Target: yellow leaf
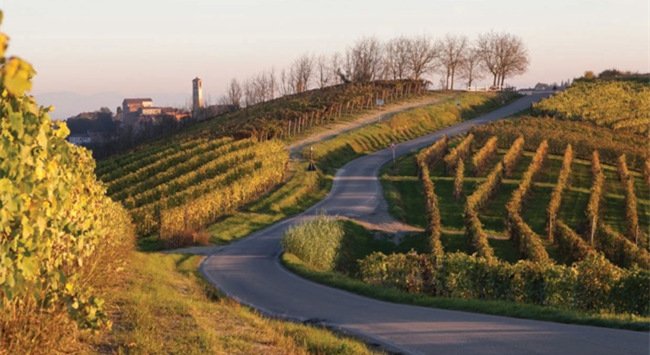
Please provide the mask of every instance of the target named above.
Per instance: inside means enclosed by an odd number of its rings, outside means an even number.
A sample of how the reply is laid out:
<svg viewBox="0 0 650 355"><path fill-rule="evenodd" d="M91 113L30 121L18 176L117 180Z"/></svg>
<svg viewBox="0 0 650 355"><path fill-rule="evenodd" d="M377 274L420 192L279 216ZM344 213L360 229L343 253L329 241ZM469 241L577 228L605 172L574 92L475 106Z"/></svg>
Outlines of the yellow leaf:
<svg viewBox="0 0 650 355"><path fill-rule="evenodd" d="M31 78L35 75L35 71L30 64L16 57L11 57L2 68L2 83L7 91L12 95L18 97L22 96L31 89Z"/></svg>
<svg viewBox="0 0 650 355"><path fill-rule="evenodd" d="M0 33L0 58L3 58L6 50L8 46L9 38L4 33Z"/></svg>

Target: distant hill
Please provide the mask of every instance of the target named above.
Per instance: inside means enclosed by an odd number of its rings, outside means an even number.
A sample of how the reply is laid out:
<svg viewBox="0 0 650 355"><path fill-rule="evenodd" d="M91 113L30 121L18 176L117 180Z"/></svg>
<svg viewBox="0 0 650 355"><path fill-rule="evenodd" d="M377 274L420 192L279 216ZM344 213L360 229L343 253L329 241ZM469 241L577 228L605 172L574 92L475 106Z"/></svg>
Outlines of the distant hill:
<svg viewBox="0 0 650 355"><path fill-rule="evenodd" d="M538 103L534 107L537 114L548 115L560 119L591 122L597 125L625 131L646 134L650 131L650 83L646 83L635 80L625 80L621 79L609 80L595 79L591 80L579 80L566 90Z"/></svg>

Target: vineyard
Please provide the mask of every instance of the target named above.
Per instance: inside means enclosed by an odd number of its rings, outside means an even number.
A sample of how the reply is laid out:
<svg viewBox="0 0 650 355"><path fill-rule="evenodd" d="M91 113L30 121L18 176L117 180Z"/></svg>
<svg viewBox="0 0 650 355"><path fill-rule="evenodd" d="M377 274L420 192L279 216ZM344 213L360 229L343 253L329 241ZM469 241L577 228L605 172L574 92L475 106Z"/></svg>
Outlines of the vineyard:
<svg viewBox="0 0 650 355"><path fill-rule="evenodd" d="M237 137L257 137L260 141L268 139L288 139L304 132L310 128L337 121L348 115L375 107L378 101L386 104L416 96L424 93L424 83L416 80L396 80L392 81L377 81L366 83L360 83L342 84L324 88L311 90L298 94L284 96L273 100L250 106L232 113L198 124L192 128L189 132L211 132L217 135L231 135Z"/></svg>
<svg viewBox="0 0 650 355"><path fill-rule="evenodd" d="M131 154L119 156L103 162L97 170L98 175L108 186L108 193L113 199L122 202L137 222L138 235L157 233L165 240L172 240L179 236L199 230L220 217L259 197L283 180L288 154L281 142L273 140L259 143L255 138L235 140L229 137L209 138L199 136L164 146L150 146Z"/></svg>
<svg viewBox="0 0 650 355"><path fill-rule="evenodd" d="M615 305L614 294L617 283L643 282L650 274L650 186L645 166L647 158L623 137L613 135L604 144L606 155L596 149L599 137L605 137L612 130L583 123L524 118L475 128L467 136L441 140L416 155L401 159L393 169L387 169L382 181L395 215L406 222L426 228L429 254L374 254L361 261L362 277L366 282L392 286L412 292L430 292L446 296L467 298L510 299L518 286L499 279L503 295L483 294L482 283L498 281L482 281L461 272L460 267L477 268L490 275L513 274L525 283L536 277L547 287L557 287L547 282L566 282L566 290L548 299L526 299L530 303L555 304L555 296L586 310L605 310L648 314L644 296L625 295L626 306ZM582 304L575 298L582 279L574 280L571 273L596 266L608 274L604 282L607 294L602 294L603 304ZM454 296L455 285L435 286L426 282L439 268L446 271L439 277L452 277L447 273L458 268L455 282L467 282L465 293ZM583 125L591 135L573 133L577 125ZM557 129L555 136L543 134L545 129ZM410 276L396 280L394 273ZM638 169L630 169L629 161L634 161ZM529 135L537 127L539 132Z"/></svg>
<svg viewBox="0 0 650 355"><path fill-rule="evenodd" d="M496 123L491 125L474 129L473 133L451 144L445 155L437 159L431 159L422 176L429 175L436 188L436 204L440 206L441 230L458 234L453 238L465 238L466 242L453 244L469 246L455 249L486 256L493 255L508 261L527 259L538 261L551 260L562 264L576 261L575 257L564 252L568 247L556 238L558 234L564 234L560 239L565 240L567 234L557 230L559 225L572 230L571 234L580 235L589 246L602 252L615 264L626 267L634 264L646 268L650 267L650 257L648 251L650 224L650 186L643 171L631 170L627 165L628 156L621 152L618 159L611 162L602 161L602 156L598 150L583 154L578 153L589 151L578 144L558 144L553 141L530 142L529 137L521 133L513 140L509 134L499 135L495 128L504 124ZM486 156L486 151L495 151L488 160L491 164L491 169L464 169L464 174L457 174L462 166L471 166L481 157ZM404 174L415 176L417 172L412 166L416 164L413 158L406 158L400 165L398 176ZM410 216L407 222L424 226L424 219ZM430 196L429 188L424 184L424 196ZM458 157L461 150L468 150L463 159ZM417 164L422 172L422 158L418 157ZM467 149L467 142L473 142L471 150ZM452 170L449 162L457 160ZM396 186L406 192L407 186ZM496 140L499 149L493 149ZM431 203L423 201L426 207Z"/></svg>
<svg viewBox="0 0 650 355"><path fill-rule="evenodd" d="M573 120L578 121L582 120L589 121L597 125L611 128L617 130L646 134L650 133L650 84L632 81L599 81L582 81L574 83L569 89L534 105L534 110L539 114L552 116L559 119Z"/></svg>

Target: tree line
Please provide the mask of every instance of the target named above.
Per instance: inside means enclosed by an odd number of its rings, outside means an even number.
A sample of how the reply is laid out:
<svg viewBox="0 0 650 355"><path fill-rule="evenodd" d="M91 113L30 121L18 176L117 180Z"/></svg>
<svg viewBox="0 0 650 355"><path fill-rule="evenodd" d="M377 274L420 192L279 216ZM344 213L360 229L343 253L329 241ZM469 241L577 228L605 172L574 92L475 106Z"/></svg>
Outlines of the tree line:
<svg viewBox="0 0 650 355"><path fill-rule="evenodd" d="M529 63L529 58L526 46L521 38L509 33L487 32L473 39L463 35L447 35L439 39L434 39L428 36L398 37L383 42L374 37L365 37L358 40L344 51L325 55L304 54L295 59L288 67L279 71L272 69L262 71L244 80L233 78L227 85L226 92L219 100L221 104L234 105L239 107L252 105L282 96L296 94L312 89L347 83L381 80L401 80L406 79L423 80L437 74L441 76L440 88L453 91L459 79L463 79L466 86L470 87L478 81L488 76L492 78L492 86L499 88L505 86L505 79L525 73Z"/></svg>

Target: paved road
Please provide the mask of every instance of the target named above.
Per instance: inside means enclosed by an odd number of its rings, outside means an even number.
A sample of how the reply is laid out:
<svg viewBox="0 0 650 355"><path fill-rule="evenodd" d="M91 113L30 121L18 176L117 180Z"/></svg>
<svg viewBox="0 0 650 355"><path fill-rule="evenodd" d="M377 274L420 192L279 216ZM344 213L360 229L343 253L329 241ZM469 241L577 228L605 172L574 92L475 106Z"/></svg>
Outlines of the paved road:
<svg viewBox="0 0 650 355"><path fill-rule="evenodd" d="M278 258L281 252L280 239L286 228L323 210L330 214L340 215L375 223L392 220L386 211L377 174L381 166L392 159L389 149L353 160L338 172L328 197L301 215L280 222L239 241L220 248L203 262L201 270L210 282L231 297L268 315L302 321L311 320L363 338L372 343L380 344L390 351L419 354L648 354L650 337L647 333L519 319L390 303L364 297L311 282L289 272L280 265ZM444 134L451 135L465 132L473 126L508 116L530 106L540 96L528 96L500 109L475 119L399 145L396 150L397 155L403 155L432 143Z"/></svg>

